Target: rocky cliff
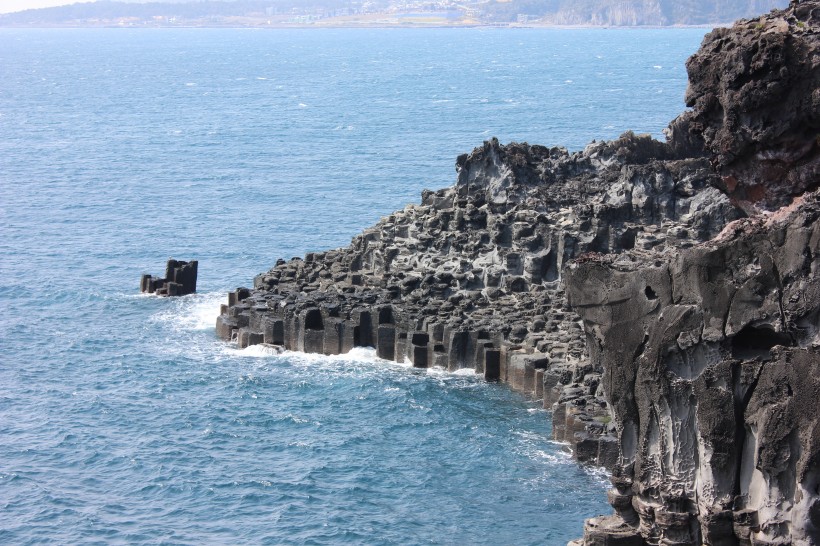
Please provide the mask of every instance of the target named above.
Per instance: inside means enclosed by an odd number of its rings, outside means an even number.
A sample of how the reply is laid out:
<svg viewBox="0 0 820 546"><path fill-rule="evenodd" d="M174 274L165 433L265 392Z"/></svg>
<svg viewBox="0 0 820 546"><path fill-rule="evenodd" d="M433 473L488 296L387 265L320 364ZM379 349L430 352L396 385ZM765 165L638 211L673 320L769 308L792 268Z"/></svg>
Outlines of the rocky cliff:
<svg viewBox="0 0 820 546"><path fill-rule="evenodd" d="M634 534L660 544L814 544L820 523L820 327L820 191L804 195L789 208L767 218L744 219L730 224L720 236L707 243L672 253L634 252L571 265L567 272L570 303L583 317L593 362L605 363L603 383L618 432L620 450L610 498L619 516L593 522L588 544L605 544L598 537L607 527L622 530L626 522Z"/></svg>
<svg viewBox="0 0 820 546"><path fill-rule="evenodd" d="M782 8L788 5L788 0L717 0L713 1L695 0L543 0L536 2L528 0L495 0L482 5L485 18L500 21L515 21L520 13L551 24L568 25L632 26L649 25L661 26L670 25L691 25L724 24L743 17L752 17L775 8Z"/></svg>
<svg viewBox="0 0 820 546"><path fill-rule="evenodd" d="M818 178L818 41L820 2L794 2L789 9L710 34L688 65L691 85L686 98L694 108L670 124L667 143L627 132L615 141L589 144L582 152L492 140L457 160L455 186L422 194L421 203L393 213L352 240L351 246L278 263L255 279L253 287L234 290L217 321L217 334L242 346L259 343L302 351L337 355L356 346L374 346L382 359L408 360L418 367L468 368L540 399L553 411L553 436L570 443L577 458L612 468L615 515L589 520L579 544L815 544L820 523L818 423L820 388L820 250Z"/></svg>
<svg viewBox="0 0 820 546"><path fill-rule="evenodd" d="M382 358L408 360L420 367L470 368L542 399L556 412L555 438L581 444L578 457L609 466L614 465L614 429L605 425L610 419L600 388L603 366L589 362L579 316L568 307L562 278L568 262L582 255L692 245L694 241L711 239L740 214L712 184L718 184L706 158L677 158L669 145L629 133L615 141L590 144L584 151L570 154L565 149L491 142L457 159L458 180L454 187L423 193L421 203L391 214L355 238L349 247L282 262L255 279L254 288L234 291L217 324L218 334L243 346L263 342L301 351L335 354L359 345L375 347Z"/></svg>
<svg viewBox="0 0 820 546"><path fill-rule="evenodd" d="M572 263L565 272L570 305L583 318L592 365L604 368L602 381L620 442L610 498L617 515L588 520L582 544L816 544L820 542L820 263L820 131L820 39L820 5L816 2L793 3L789 10L712 32L687 65L691 82L686 101L695 108L673 123L674 132L689 145L700 138L719 177L717 186L751 216L730 223L717 237L689 248L637 250Z"/></svg>

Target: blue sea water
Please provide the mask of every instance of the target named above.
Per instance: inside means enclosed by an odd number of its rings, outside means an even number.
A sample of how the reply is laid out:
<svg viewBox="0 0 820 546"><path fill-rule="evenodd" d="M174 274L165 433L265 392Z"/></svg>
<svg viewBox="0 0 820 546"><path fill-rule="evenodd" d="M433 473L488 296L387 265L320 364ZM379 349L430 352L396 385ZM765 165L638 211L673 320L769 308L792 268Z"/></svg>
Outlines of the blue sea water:
<svg viewBox="0 0 820 546"><path fill-rule="evenodd" d="M0 544L562 544L580 534L583 518L607 512L605 475L576 465L562 446L551 441L549 415L502 385L486 384L469 374L417 370L377 360L368 349L333 358L293 354L271 355L256 347L240 351L215 339L213 325L225 293L270 267L277 259L347 244L354 233L417 198L422 189L451 185L455 158L492 137L579 149L592 139L612 138L628 129L656 134L682 109L686 57L697 49L704 30L203 30L0 30ZM200 260L199 294L174 300L138 295L140 273L162 273L167 257Z"/></svg>

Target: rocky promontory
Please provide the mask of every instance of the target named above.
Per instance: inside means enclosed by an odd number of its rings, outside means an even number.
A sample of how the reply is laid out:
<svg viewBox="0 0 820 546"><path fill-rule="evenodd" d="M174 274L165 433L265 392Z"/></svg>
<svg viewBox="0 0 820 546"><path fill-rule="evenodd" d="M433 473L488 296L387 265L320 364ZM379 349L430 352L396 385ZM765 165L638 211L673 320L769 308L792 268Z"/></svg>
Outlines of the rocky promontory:
<svg viewBox="0 0 820 546"><path fill-rule="evenodd" d="M564 273L570 305L583 319L592 366L605 368L602 381L619 440L618 464L614 468L609 499L617 514L587 521L583 544L734 545L743 544L812 545L820 542L820 189L820 2L793 2L789 9L707 34L701 50L686 63L691 81L686 101L695 108L671 124L689 145L700 140L718 176L717 186L749 216L729 223L718 236L689 248L637 249L570 264Z"/></svg>
<svg viewBox="0 0 820 546"><path fill-rule="evenodd" d="M580 445L579 458L608 466L614 465L615 439L601 385L602 368L589 360L579 315L568 306L563 282L565 268L572 259L628 250L688 246L713 237L740 214L713 185L718 182L705 158L677 158L669 145L629 133L615 141L590 144L584 151L570 154L565 149L513 144L502 146L495 139L457 160L458 182L451 188L423 193L421 205L411 205L382 219L377 225L354 238L351 246L281 263L256 278L252 289L240 288L232 294L216 325L220 337L237 341L241 347L256 343L278 344L288 349L328 354L344 353L355 346L374 346L381 358L410 362L419 367L470 368L544 400L544 406L555 409L554 437Z"/></svg>
<svg viewBox="0 0 820 546"><path fill-rule="evenodd" d="M378 356L423 367L468 368L541 400L553 413L553 437L569 443L578 459L607 467L614 473L610 500L617 514L589 520L578 544L816 544L820 523L820 227L820 138L819 2L795 2L787 9L710 33L689 64L688 111L670 124L666 143L629 132L610 142L593 142L581 152L493 140L456 160L457 181L451 188L422 192L421 203L391 214L354 238L350 246L280 262L255 278L253 287L234 290L217 321L217 334L243 347L262 343L297 351L339 355L357 346L375 346Z"/></svg>

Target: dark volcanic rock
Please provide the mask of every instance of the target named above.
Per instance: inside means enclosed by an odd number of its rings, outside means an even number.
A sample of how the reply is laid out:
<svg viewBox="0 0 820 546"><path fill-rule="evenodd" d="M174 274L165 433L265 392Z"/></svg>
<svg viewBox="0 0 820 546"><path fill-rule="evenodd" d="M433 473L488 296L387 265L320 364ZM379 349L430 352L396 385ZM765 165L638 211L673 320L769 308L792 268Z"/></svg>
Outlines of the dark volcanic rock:
<svg viewBox="0 0 820 546"><path fill-rule="evenodd" d="M374 346L381 357L412 362L416 367L470 368L543 400L546 408L560 407L555 437L572 445L580 459L612 466L615 452L606 403L599 399L601 367L589 366L579 317L567 308L562 278L565 265L576 256L629 250L689 246L695 241L709 239L740 214L716 188L708 161L703 158L681 158L670 146L647 137L627 133L615 141L590 144L583 152L514 143L504 146L494 139L457 160L458 181L454 187L422 193L422 202L391 214L353 239L349 247L283 262L255 279L253 290L241 289L232 294L216 324L219 335L242 346L256 342L279 344L289 349L335 354L357 346Z"/></svg>
<svg viewBox="0 0 820 546"><path fill-rule="evenodd" d="M589 520L577 545L817 545L820 514L820 191L818 187L818 18L820 2L794 2L789 9L711 33L688 65L691 81L688 100L695 108L671 122L666 144L630 132L611 142L593 142L581 152L493 140L457 159L455 186L422 193L422 202L391 214L354 238L348 247L284 261L256 278L253 287L232 292L217 321L217 334L242 346L260 343L315 353L338 354L357 346L373 346L381 358L411 362L416 367L468 368L540 399L553 411L553 437L571 444L577 459L613 469L610 499L616 514Z"/></svg>
<svg viewBox="0 0 820 546"><path fill-rule="evenodd" d="M175 260L171 257L166 264L166 272L164 278L153 277L145 273L141 278L141 292L146 293L153 293L163 296L180 296L190 294L196 292L196 288L198 269L198 261L192 261L188 262Z"/></svg>
<svg viewBox="0 0 820 546"><path fill-rule="evenodd" d="M712 156L713 165L722 176L720 186L738 204L749 212L756 209L772 210L789 203L792 198L817 187L820 182L820 32L820 6L815 2L793 2L789 9L737 24L733 27L717 29L707 35L699 52L688 60L687 67L690 82L685 101L694 110L683 115L692 130L701 135Z"/></svg>
<svg viewBox="0 0 820 546"><path fill-rule="evenodd" d="M777 210L730 223L718 236L688 248L637 250L574 261L565 272L569 303L583 317L592 368L602 368L603 387L620 443L610 499L616 514L590 521L579 544L738 545L748 544L811 545L820 543L820 217L818 181L818 29L820 2L802 2L754 21L712 32L688 65L692 80L688 96L696 108L670 125L670 145L677 153L696 152L701 140L709 148L715 168L723 175L719 186L750 213Z"/></svg>
<svg viewBox="0 0 820 546"><path fill-rule="evenodd" d="M820 191L805 195L798 204L767 219L738 220L712 241L662 257L633 252L595 262L576 262L566 271L570 302L584 319L592 361L604 363L603 381L621 442L620 462L616 472L616 498L632 497L620 511L624 519L640 518L640 535L659 538L661 544L723 544L751 534L758 544L792 543L807 544L817 535L820 506L820 282ZM754 523L742 523L751 516Z"/></svg>

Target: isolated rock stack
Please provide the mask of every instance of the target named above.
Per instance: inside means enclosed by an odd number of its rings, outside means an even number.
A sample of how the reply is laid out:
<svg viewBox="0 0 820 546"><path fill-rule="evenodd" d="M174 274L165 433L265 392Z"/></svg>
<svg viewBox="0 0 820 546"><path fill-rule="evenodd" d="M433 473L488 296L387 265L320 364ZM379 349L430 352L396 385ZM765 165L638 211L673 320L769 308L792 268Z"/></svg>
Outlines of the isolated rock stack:
<svg viewBox="0 0 820 546"><path fill-rule="evenodd" d="M166 266L166 272L164 278L153 277L148 274L144 274L141 278L141 292L146 293L152 293L163 296L180 296L195 293L197 280L198 266L198 261L192 261L188 262L169 259Z"/></svg>
<svg viewBox="0 0 820 546"><path fill-rule="evenodd" d="M686 102L694 108L671 123L666 144L628 132L612 142L592 143L581 152L491 140L457 161L458 180L452 188L423 192L421 203L393 213L354 238L350 246L280 262L248 287L232 292L217 321L217 334L242 346L264 343L310 353L339 354L358 346L373 346L381 358L449 369L468 368L539 399L553 411L553 437L570 443L577 458L613 468L611 502L617 514L587 521L582 545L816 544L820 518L820 325L820 169L820 77L818 73L818 2L794 2L788 10L712 32L687 66L691 80Z"/></svg>

